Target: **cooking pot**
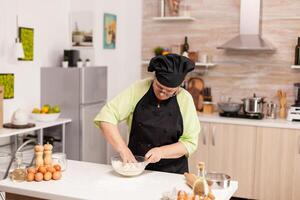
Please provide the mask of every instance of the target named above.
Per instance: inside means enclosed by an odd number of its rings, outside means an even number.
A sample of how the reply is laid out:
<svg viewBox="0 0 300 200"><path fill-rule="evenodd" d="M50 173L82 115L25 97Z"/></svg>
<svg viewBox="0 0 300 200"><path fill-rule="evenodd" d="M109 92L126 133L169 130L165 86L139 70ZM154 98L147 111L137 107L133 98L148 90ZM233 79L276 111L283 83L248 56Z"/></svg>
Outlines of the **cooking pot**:
<svg viewBox="0 0 300 200"><path fill-rule="evenodd" d="M253 97L251 97L242 99L243 103L244 112L250 114L262 114L263 112L263 104L265 103L264 98L266 97L257 97L254 92Z"/></svg>
<svg viewBox="0 0 300 200"><path fill-rule="evenodd" d="M231 102L231 97L230 99L229 97L227 102L219 102L218 105L219 109L224 112L229 113L235 113L239 112L240 108L241 110L242 104L243 103Z"/></svg>

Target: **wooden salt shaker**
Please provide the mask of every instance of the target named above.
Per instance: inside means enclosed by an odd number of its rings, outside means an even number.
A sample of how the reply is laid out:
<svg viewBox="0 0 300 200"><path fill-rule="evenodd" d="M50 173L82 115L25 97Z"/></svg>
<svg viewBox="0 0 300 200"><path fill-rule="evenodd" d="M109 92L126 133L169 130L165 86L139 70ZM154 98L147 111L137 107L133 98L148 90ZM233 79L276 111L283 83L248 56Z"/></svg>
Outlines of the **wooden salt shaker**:
<svg viewBox="0 0 300 200"><path fill-rule="evenodd" d="M37 168L44 165L43 154L44 147L41 145L36 145L34 149L35 151L35 164L36 168Z"/></svg>
<svg viewBox="0 0 300 200"><path fill-rule="evenodd" d="M53 146L50 144L48 143L44 145L44 162L45 166L51 166L52 164L52 152Z"/></svg>

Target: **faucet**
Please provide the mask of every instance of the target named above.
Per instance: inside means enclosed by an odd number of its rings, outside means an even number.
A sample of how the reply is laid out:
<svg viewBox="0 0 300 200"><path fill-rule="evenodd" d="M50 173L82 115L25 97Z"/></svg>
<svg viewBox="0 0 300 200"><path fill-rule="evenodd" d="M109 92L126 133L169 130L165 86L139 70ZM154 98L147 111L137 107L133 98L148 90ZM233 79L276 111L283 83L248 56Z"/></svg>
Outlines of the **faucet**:
<svg viewBox="0 0 300 200"><path fill-rule="evenodd" d="M30 139L26 141L19 146L17 150L13 153L9 164L6 170L6 172L3 178L4 179L6 179L8 177L9 171L14 160L16 155L16 153L20 152L25 146L31 143L37 144L37 143L36 139ZM32 165L32 164L34 160L34 155L31 161L30 165Z"/></svg>

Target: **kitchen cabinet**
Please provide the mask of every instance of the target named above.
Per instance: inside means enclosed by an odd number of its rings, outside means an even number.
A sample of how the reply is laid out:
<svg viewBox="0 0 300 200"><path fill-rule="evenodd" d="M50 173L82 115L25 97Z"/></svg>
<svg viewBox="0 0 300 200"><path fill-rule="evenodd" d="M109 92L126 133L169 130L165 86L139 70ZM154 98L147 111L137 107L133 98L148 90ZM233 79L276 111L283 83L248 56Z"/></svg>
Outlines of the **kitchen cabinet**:
<svg viewBox="0 0 300 200"><path fill-rule="evenodd" d="M255 160L256 138L256 126L249 126L215 123L207 123L201 122L202 130L199 136L198 147L197 151L189 158L190 171L194 173L196 172L196 163L199 161L204 161L207 167L207 171L214 171L229 174L233 180L237 180L239 184L238 190L235 194L236 197L253 198L253 191Z"/></svg>
<svg viewBox="0 0 300 200"><path fill-rule="evenodd" d="M273 200L290 199L299 200L300 194L299 187L300 189L300 168L299 170L300 163L299 140L300 132L299 130L272 128L265 128L259 127L257 130L257 146L256 161L255 192L256 198L262 200L267 200L271 199Z"/></svg>
<svg viewBox="0 0 300 200"><path fill-rule="evenodd" d="M300 199L300 166L300 131L298 131L297 134L297 140L295 156L294 165L294 173L292 187L293 185L293 191L292 198L293 200L297 200Z"/></svg>
<svg viewBox="0 0 300 200"><path fill-rule="evenodd" d="M197 174L198 172L197 166L199 161L201 161L205 162L207 166L205 167L208 167L208 140L210 125L210 123L201 122L201 130L199 134L198 145L197 149L189 158L189 172L192 173Z"/></svg>

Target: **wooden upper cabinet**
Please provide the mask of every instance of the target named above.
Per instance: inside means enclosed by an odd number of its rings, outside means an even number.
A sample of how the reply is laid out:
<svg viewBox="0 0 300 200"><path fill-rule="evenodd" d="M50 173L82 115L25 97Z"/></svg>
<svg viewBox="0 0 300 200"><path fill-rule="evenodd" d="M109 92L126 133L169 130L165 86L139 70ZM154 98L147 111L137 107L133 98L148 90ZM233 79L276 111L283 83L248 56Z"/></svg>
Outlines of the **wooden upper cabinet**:
<svg viewBox="0 0 300 200"><path fill-rule="evenodd" d="M237 192L233 195L237 197L249 198L253 198L253 185L254 181L255 161L256 137L256 127L252 126L247 126L215 123L211 123L210 129L209 150L208 158L209 162L209 166L208 171L212 171L225 173L231 176L233 180L237 180L239 185Z"/></svg>
<svg viewBox="0 0 300 200"><path fill-rule="evenodd" d="M258 138L257 143L256 159L257 157L256 167L255 190L256 198L262 200L273 200L292 199L293 195L298 198L293 198L295 199L300 200L300 194L299 190L300 186L299 182L300 174L299 175L300 160L298 152L297 138L299 130L259 127L257 134ZM297 172L298 179L294 178ZM295 184L299 184L297 188L295 188ZM295 182L293 185L293 179Z"/></svg>
<svg viewBox="0 0 300 200"><path fill-rule="evenodd" d="M198 170L197 167L199 161L205 162L207 166L208 164L208 141L210 125L209 123L201 122L201 130L199 134L198 141L198 145L197 149L189 158L189 169L190 173L193 173L197 175Z"/></svg>

